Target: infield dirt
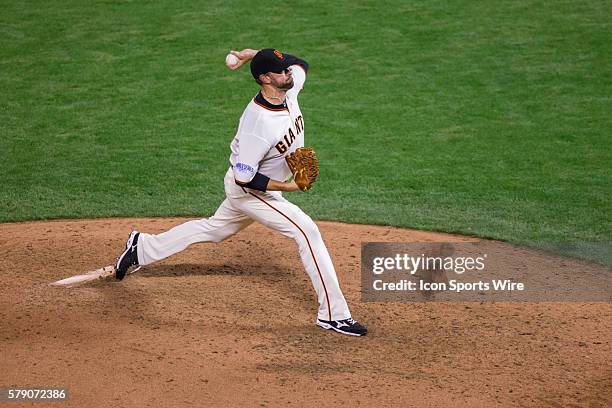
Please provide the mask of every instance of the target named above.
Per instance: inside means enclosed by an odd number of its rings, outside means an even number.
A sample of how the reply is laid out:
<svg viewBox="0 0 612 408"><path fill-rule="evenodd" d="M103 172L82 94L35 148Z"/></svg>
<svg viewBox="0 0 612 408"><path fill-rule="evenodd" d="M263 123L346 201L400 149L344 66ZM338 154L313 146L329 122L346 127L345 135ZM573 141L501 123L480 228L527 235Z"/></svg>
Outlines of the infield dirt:
<svg viewBox="0 0 612 408"><path fill-rule="evenodd" d="M132 228L157 233L186 220L176 219L108 219L0 224L1 327L0 342L2 353L0 387L68 387L70 400L52 406L64 407L292 406L505 407L608 407L612 402L612 303L496 303L462 302L361 303L360 291L360 242L410 242L475 240L470 238L387 227L318 222L354 317L369 326L369 336L355 339L315 327L316 297L292 241L256 224L221 244L198 244L171 258L145 268L121 282L106 281L70 288L48 286L50 282L112 264ZM563 267L609 272L606 268L521 248L522 262L531 262L551 269ZM516 256L517 250L508 250L508 256Z"/></svg>

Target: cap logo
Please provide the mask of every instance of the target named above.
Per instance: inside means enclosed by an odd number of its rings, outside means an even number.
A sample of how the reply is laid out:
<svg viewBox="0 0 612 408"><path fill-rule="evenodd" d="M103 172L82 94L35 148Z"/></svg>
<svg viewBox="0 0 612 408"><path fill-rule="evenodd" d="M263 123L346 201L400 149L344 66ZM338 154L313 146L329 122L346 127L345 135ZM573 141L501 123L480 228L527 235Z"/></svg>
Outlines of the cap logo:
<svg viewBox="0 0 612 408"><path fill-rule="evenodd" d="M274 54L280 59L284 59L283 55L280 51L276 50L274 50Z"/></svg>

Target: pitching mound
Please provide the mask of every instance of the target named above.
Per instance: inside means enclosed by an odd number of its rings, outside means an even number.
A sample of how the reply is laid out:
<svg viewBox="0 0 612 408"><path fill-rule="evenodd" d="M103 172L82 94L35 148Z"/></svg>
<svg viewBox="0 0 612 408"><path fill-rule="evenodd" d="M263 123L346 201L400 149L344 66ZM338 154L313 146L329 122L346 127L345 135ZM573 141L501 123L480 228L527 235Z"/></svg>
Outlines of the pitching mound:
<svg viewBox="0 0 612 408"><path fill-rule="evenodd" d="M402 229L321 222L319 226L337 268L339 279L355 318L368 325L371 334L364 338L351 338L315 327L316 298L292 241L256 224L221 244L201 244L160 263L146 267L121 282L104 281L71 288L49 286L49 282L112 264L132 228L157 233L186 220L182 219L104 219L91 221L66 221L0 224L0 294L2 368L0 372L0 387L68 387L70 395L62 407L284 406L382 406L421 407L564 406L606 407L612 402L611 303L462 303L456 302L364 303L360 301L360 242L471 241L467 238ZM591 265L521 249L521 262L534 262L546 267L599 268ZM516 248L509 246L508 257L517 256Z"/></svg>

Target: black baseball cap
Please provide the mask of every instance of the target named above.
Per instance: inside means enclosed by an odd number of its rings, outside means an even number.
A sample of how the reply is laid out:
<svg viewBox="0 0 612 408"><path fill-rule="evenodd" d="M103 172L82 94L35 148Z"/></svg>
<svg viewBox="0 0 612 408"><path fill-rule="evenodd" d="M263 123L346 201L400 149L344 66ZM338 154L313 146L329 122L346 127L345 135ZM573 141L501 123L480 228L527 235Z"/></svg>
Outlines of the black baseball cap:
<svg viewBox="0 0 612 408"><path fill-rule="evenodd" d="M275 49L267 48L259 51L253 58L250 63L251 72L254 78L258 80L260 75L268 72L281 73L290 66L289 62L281 52Z"/></svg>

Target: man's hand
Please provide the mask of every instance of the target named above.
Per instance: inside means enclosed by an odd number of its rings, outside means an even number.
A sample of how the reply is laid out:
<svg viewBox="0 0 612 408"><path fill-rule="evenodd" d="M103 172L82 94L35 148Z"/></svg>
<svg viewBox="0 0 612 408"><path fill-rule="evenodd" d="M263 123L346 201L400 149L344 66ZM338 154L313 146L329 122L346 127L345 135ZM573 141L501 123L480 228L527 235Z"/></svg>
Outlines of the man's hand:
<svg viewBox="0 0 612 408"><path fill-rule="evenodd" d="M233 66L228 66L231 70L235 70L242 66L245 63L249 61L257 54L258 50L257 50L247 48L240 51L231 50L230 53L238 58L238 62L232 65Z"/></svg>

